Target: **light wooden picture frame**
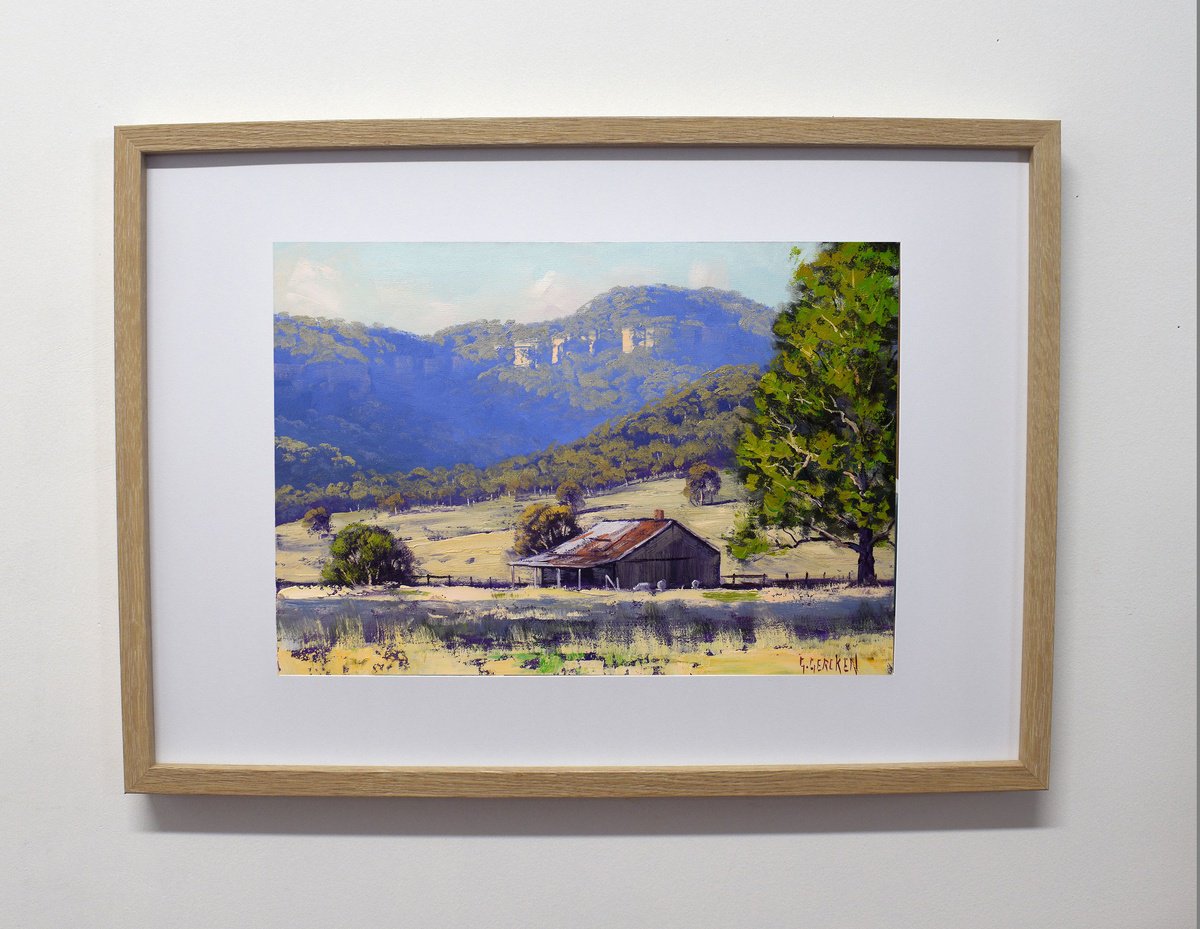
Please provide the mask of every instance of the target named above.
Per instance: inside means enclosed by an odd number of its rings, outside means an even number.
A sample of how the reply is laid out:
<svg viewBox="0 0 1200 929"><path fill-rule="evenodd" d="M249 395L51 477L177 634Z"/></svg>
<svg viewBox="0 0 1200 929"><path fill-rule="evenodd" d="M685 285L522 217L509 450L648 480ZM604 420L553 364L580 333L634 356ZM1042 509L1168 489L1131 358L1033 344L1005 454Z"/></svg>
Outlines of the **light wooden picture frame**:
<svg viewBox="0 0 1200 929"><path fill-rule="evenodd" d="M121 126L115 129L114 242L119 609L125 791L174 794L438 796L443 797L634 797L909 793L1046 789L1049 775L1056 527L1060 239L1060 128L1056 121L809 118L600 118L592 119L468 119ZM149 533L149 489L146 178L149 157L172 154L352 152L483 149L518 150L526 154L563 149L684 149L700 147L863 150L969 150L1013 153L1028 160L1028 287L1024 520L1018 747L1016 757L979 761L794 765L773 764L541 766L428 766L192 764L160 762L155 753L154 690L150 566L154 542Z"/></svg>

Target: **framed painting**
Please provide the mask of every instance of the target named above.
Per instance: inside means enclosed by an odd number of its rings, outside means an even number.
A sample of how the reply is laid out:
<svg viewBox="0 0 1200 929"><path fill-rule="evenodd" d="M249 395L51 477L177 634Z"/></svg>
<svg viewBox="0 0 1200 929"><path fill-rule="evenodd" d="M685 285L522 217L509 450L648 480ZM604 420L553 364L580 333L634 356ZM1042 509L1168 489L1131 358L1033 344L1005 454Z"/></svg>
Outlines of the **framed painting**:
<svg viewBox="0 0 1200 929"><path fill-rule="evenodd" d="M115 240L120 617L126 791L159 793L441 796L667 796L1045 789L1048 779L1056 482L1060 133L1054 121L771 119L527 119L140 126L116 128Z"/></svg>

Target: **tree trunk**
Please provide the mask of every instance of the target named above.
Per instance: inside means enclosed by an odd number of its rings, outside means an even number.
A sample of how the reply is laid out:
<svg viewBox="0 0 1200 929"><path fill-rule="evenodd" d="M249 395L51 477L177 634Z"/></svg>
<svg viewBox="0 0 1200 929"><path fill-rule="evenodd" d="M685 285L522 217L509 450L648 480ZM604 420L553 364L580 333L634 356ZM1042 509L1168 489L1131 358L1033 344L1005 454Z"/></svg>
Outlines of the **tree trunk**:
<svg viewBox="0 0 1200 929"><path fill-rule="evenodd" d="M873 547L873 532L868 529L860 529L858 535L858 565L857 584L862 585L875 585L877 581L875 570L875 563Z"/></svg>

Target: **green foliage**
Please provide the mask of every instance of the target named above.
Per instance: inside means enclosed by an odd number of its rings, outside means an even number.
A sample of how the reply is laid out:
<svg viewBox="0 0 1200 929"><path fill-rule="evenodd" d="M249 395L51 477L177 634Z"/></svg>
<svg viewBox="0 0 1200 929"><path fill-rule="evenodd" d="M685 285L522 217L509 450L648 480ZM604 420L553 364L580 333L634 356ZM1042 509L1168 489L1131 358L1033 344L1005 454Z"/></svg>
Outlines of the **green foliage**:
<svg viewBox="0 0 1200 929"><path fill-rule="evenodd" d="M536 669L538 674L555 674L564 666L564 659L562 655L556 652L547 652L539 657Z"/></svg>
<svg viewBox="0 0 1200 929"><path fill-rule="evenodd" d="M775 549L773 542L759 530L756 513L745 513L736 517L733 528L723 537L731 554L740 561L748 560L758 555L769 553Z"/></svg>
<svg viewBox="0 0 1200 929"><path fill-rule="evenodd" d="M321 534L329 532L330 528L330 515L328 511L325 507L314 507L306 512L300 521L310 533Z"/></svg>
<svg viewBox="0 0 1200 929"><path fill-rule="evenodd" d="M572 511L577 512L583 507L586 501L584 490L577 481L569 479L558 485L555 496L559 503L569 507Z"/></svg>
<svg viewBox="0 0 1200 929"><path fill-rule="evenodd" d="M589 493L637 480L677 474L702 461L720 467L731 465L760 369L753 365L721 367L637 411L605 423L574 443L553 446L533 455L511 457L486 470L483 487L495 487L500 493L520 494L546 491L568 480L579 484Z"/></svg>
<svg viewBox="0 0 1200 929"><path fill-rule="evenodd" d="M579 534L580 530L571 507L564 505L532 504L523 511L518 520L514 541L514 550L521 557L549 550Z"/></svg>
<svg viewBox="0 0 1200 929"><path fill-rule="evenodd" d="M367 352L388 350L390 346L378 328L370 328L361 323L338 319L294 317L284 313L275 316L274 343L275 350L304 358L307 365L346 361L367 362Z"/></svg>
<svg viewBox="0 0 1200 929"><path fill-rule="evenodd" d="M390 583L410 583L415 579L416 561L410 549L385 529L355 521L338 532L330 546L331 558L322 568L321 577L325 583L341 586L357 586Z"/></svg>
<svg viewBox="0 0 1200 929"><path fill-rule="evenodd" d="M721 486L721 479L719 471L706 462L699 462L689 468L685 482L684 494L692 505L704 505L712 502Z"/></svg>
<svg viewBox="0 0 1200 929"><path fill-rule="evenodd" d="M349 478L358 468L354 459L342 453L340 449L328 444L311 446L299 440L286 436L278 436L275 440L275 460L276 486L296 483L299 479L309 483L329 484Z"/></svg>
<svg viewBox="0 0 1200 929"><path fill-rule="evenodd" d="M899 288L899 249L895 244L843 243L826 245L811 262L799 263L799 250L794 250L793 302L777 317L774 327L776 355L754 392L754 413L736 453L753 504L745 522L735 528L728 542L735 557L745 558L774 546L790 547L818 539L844 545L859 553L859 582L874 582L874 546L888 540L895 521L895 486Z"/></svg>

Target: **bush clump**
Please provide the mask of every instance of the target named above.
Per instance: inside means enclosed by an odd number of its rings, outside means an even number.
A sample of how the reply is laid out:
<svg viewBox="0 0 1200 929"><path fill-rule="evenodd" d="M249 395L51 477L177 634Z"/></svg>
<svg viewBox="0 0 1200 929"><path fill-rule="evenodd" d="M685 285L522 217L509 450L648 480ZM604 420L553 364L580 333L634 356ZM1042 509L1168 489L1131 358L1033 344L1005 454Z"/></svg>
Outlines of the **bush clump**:
<svg viewBox="0 0 1200 929"><path fill-rule="evenodd" d="M407 545L384 528L356 522L348 525L336 534L331 544L331 558L323 567L321 573L322 582L339 586L359 586L391 583L402 584L411 583L415 580L417 565L415 557Z"/></svg>

